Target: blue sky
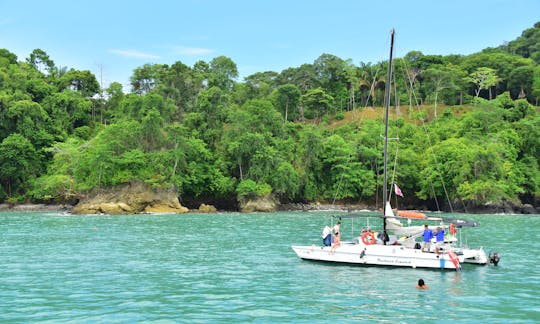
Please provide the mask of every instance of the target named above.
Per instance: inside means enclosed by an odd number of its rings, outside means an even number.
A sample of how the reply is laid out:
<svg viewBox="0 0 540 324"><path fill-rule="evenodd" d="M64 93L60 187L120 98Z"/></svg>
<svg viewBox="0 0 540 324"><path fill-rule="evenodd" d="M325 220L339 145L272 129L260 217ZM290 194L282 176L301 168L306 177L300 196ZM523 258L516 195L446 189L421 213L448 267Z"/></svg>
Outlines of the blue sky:
<svg viewBox="0 0 540 324"><path fill-rule="evenodd" d="M178 60L191 67L198 60L208 61L221 55L231 58L237 65L241 78L257 72L276 71L312 62L323 53L333 54L343 59L351 59L354 64L387 60L390 29L396 28L395 57L401 57L411 50L418 50L426 54L471 54L488 47L496 47L521 35L522 31L540 21L540 0L389 0L385 1L321 0L205 0L150 1L80 0L23 1L2 0L0 4L0 48L5 48L17 55L19 60L25 60L34 49L39 48L45 51L57 65L80 70L90 70L105 86L114 81L122 83L126 92L130 90L129 79L134 69L146 63L172 64Z"/></svg>

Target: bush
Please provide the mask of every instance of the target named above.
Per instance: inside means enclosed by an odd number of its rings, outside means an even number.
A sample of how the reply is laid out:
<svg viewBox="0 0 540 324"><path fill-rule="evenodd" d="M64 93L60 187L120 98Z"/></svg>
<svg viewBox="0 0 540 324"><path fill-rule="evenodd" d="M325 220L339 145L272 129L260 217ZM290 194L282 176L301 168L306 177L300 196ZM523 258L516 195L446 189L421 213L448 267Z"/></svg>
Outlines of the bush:
<svg viewBox="0 0 540 324"><path fill-rule="evenodd" d="M261 197L270 194L272 190L271 186L266 183L259 184L254 181L250 179L246 179L239 183L236 189L238 199L248 199L252 198Z"/></svg>

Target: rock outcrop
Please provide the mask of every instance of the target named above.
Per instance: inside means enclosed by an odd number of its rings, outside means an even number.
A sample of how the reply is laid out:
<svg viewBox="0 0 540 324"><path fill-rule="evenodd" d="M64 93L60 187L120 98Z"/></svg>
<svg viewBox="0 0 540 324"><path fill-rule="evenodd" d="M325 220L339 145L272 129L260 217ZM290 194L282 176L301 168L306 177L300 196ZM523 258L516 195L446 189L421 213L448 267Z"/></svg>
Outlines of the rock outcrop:
<svg viewBox="0 0 540 324"><path fill-rule="evenodd" d="M72 210L72 214L109 214L113 215L124 214L151 213L185 213L189 210L180 204L176 192L156 189L142 183L133 183L91 193L87 197L82 199Z"/></svg>
<svg viewBox="0 0 540 324"><path fill-rule="evenodd" d="M197 211L201 213L216 213L217 211L216 207L212 205L208 205L203 203L203 204L200 205Z"/></svg>
<svg viewBox="0 0 540 324"><path fill-rule="evenodd" d="M274 212L278 210L278 205L279 205L277 201L274 197L270 195L265 196L251 199L244 199L239 202L239 207L240 211L244 213L259 212Z"/></svg>

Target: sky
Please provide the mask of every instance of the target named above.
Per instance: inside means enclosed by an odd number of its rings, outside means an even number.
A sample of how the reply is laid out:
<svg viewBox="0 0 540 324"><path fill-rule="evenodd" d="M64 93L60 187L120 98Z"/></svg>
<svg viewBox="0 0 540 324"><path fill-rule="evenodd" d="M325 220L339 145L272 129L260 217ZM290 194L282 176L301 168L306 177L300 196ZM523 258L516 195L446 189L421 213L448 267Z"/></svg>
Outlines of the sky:
<svg viewBox="0 0 540 324"><path fill-rule="evenodd" d="M350 58L353 64L381 62L388 59L391 28L396 29L394 57L402 57L410 51L420 51L424 54L472 54L488 47L496 47L519 37L524 30L533 27L540 19L540 0L392 0L380 1L350 0L175 0L128 1L114 0L66 0L34 1L0 0L0 46L17 55L19 61L25 61L34 49L43 49L57 66L91 71L104 88L114 81L124 85L124 92L130 92L129 80L134 69L145 64L173 64L178 61L190 66L199 60L210 62L213 58L224 55L236 63L240 76L237 81L257 72L279 71L313 62L322 54L332 54L345 60Z"/></svg>

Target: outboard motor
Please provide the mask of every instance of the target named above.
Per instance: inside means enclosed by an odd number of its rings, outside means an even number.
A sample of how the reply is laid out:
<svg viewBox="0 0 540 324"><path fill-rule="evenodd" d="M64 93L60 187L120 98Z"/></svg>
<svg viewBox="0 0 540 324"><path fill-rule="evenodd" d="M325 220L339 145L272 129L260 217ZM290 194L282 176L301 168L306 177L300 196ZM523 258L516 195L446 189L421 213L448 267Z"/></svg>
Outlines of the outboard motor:
<svg viewBox="0 0 540 324"><path fill-rule="evenodd" d="M491 252L489 255L489 259L490 263L495 264L493 265L497 266L500 260L500 256L499 256L498 252Z"/></svg>

